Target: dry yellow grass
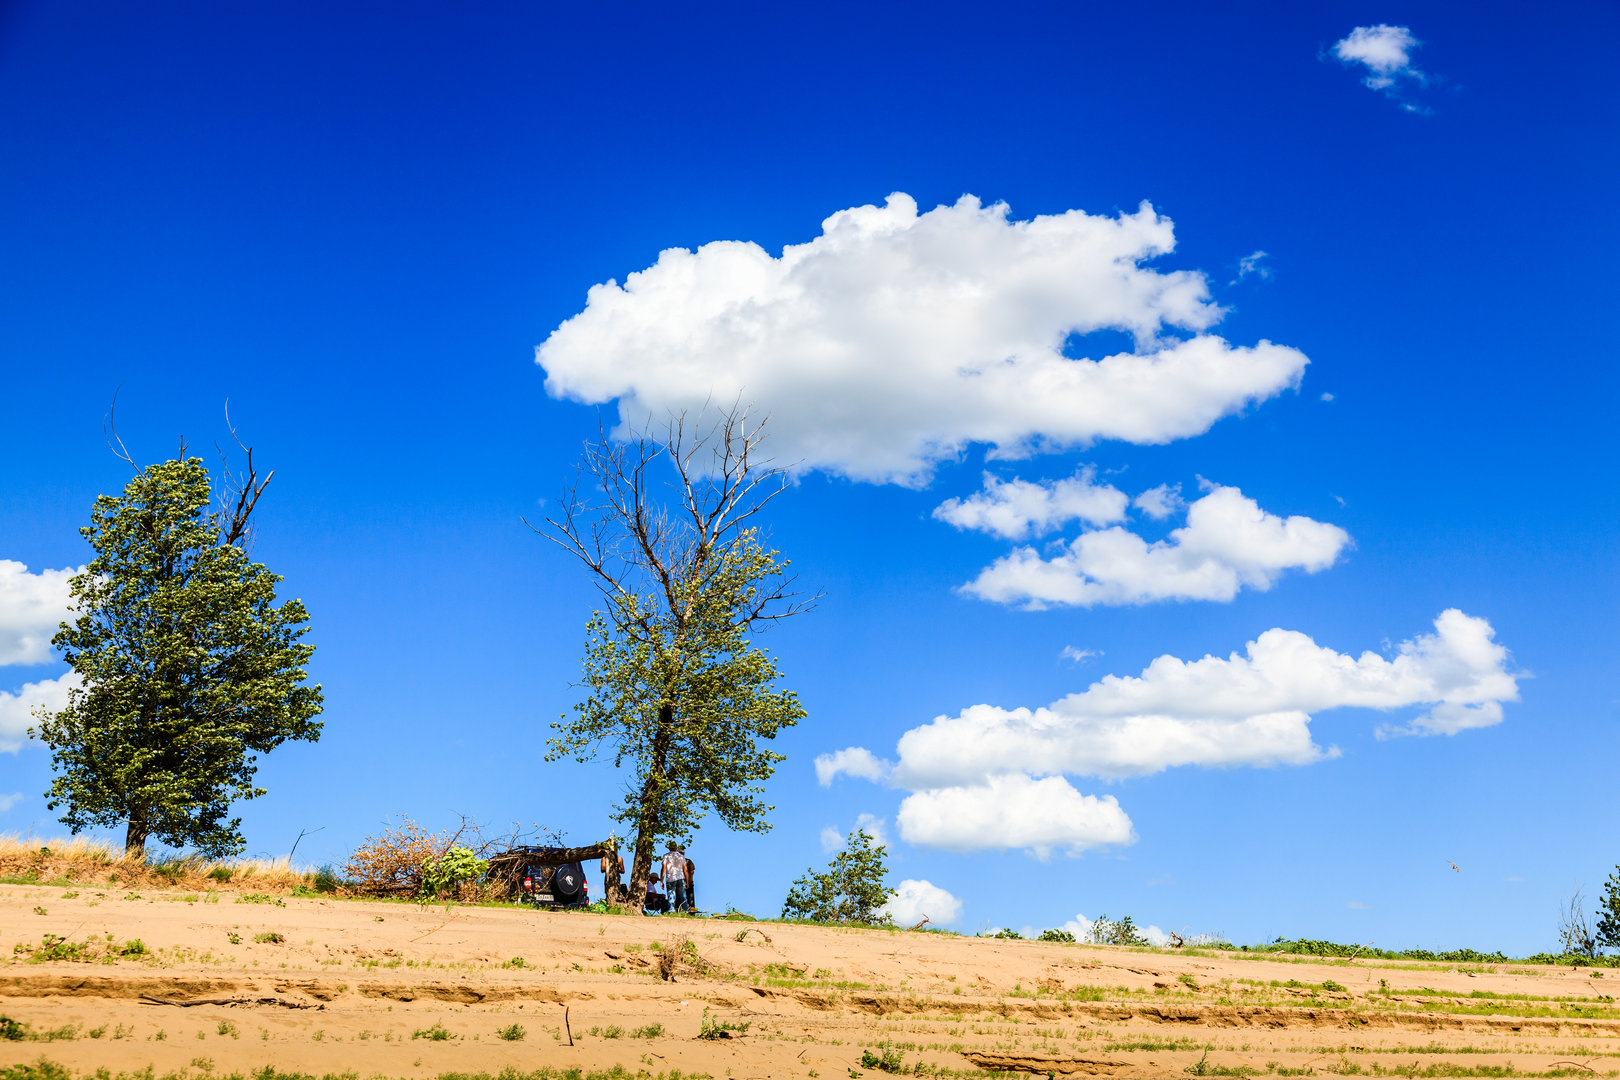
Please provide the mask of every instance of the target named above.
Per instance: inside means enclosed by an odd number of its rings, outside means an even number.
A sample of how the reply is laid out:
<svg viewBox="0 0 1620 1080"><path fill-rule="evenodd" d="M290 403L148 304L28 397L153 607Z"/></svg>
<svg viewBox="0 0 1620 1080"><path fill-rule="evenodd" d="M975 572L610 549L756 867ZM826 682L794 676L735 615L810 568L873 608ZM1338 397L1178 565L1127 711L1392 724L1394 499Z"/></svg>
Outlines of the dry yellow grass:
<svg viewBox="0 0 1620 1080"><path fill-rule="evenodd" d="M167 860L133 858L108 841L84 837L46 839L12 834L0 836L0 879L21 882L64 882L186 889L208 889L242 892L289 892L301 886L314 885L315 869L295 866L286 858L268 859L209 860L196 856L182 856Z"/></svg>

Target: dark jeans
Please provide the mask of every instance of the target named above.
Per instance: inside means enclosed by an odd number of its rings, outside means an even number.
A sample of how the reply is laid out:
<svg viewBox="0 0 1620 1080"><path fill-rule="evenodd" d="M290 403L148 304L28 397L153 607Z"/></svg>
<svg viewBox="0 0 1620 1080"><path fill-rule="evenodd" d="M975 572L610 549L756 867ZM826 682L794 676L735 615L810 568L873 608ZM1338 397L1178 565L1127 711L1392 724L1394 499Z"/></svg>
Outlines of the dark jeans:
<svg viewBox="0 0 1620 1080"><path fill-rule="evenodd" d="M686 886L684 881L675 881L667 884L666 889L669 899L671 910L676 911L684 910L689 906L686 894Z"/></svg>

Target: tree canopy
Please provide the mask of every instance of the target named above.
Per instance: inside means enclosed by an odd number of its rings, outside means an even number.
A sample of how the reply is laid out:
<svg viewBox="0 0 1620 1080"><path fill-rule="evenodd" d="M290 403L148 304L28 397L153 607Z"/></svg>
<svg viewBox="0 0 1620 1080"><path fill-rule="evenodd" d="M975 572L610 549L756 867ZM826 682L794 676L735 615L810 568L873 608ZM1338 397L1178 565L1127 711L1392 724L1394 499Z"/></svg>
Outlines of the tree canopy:
<svg viewBox="0 0 1620 1080"><path fill-rule="evenodd" d="M305 666L315 650L302 642L309 618L300 600L276 604L277 577L245 552L247 518L264 485L254 487L251 466L245 493L211 513L212 484L201 458L184 458L142 468L118 496L100 496L82 533L96 556L71 583L74 613L52 640L80 680L62 711L42 714L35 734L52 749L55 773L48 804L72 830L127 823L126 850L142 854L149 838L212 856L237 854L245 848L238 818L227 818L232 802L265 794L254 783L257 758L289 740L316 740L320 734L321 687L306 685Z"/></svg>

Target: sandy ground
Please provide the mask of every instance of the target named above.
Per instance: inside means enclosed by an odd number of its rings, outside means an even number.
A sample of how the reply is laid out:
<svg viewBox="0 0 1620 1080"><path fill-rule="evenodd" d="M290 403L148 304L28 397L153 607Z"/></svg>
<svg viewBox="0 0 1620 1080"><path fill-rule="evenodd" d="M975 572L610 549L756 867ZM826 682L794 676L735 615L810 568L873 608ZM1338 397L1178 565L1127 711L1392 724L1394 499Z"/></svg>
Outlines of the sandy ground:
<svg viewBox="0 0 1620 1080"><path fill-rule="evenodd" d="M0 888L0 1013L29 1026L30 1039L0 1042L0 1066L46 1058L74 1069L245 1072L262 1068L404 1078L444 1073L622 1065L633 1074L673 1071L739 1078L881 1076L860 1061L866 1050L941 1075L1018 1074L1148 1076L1279 1074L1505 1075L1516 1073L1620 1074L1620 1011L1612 997L1620 973L1513 966L1251 958L1240 954L1157 951L696 919L640 918L288 897L257 904L233 894L127 893L116 889L4 886ZM139 937L145 955L38 961L45 934L87 943L100 955ZM701 1039L705 1018L742 1029ZM659 961L670 950L683 959L666 980Z"/></svg>

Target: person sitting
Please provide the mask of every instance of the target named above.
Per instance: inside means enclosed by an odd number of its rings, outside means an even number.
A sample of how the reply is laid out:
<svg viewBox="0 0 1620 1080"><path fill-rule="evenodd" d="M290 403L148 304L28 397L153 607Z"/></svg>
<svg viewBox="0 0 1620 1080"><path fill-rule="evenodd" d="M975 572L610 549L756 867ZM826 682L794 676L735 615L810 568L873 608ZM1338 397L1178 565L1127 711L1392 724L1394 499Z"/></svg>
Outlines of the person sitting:
<svg viewBox="0 0 1620 1080"><path fill-rule="evenodd" d="M659 891L660 883L660 876L656 868L650 871L648 880L644 905L644 911L668 912L670 908L667 897Z"/></svg>

